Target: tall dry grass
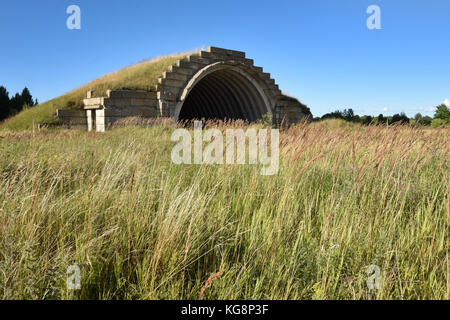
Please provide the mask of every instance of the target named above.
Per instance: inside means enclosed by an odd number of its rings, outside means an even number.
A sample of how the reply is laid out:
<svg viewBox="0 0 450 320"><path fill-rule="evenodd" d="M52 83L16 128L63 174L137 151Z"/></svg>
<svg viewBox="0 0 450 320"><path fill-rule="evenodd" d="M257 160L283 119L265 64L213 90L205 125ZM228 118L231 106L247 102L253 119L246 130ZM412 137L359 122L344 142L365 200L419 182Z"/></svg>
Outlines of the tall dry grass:
<svg viewBox="0 0 450 320"><path fill-rule="evenodd" d="M280 132L281 157L279 174L272 176L260 176L258 166L246 165L197 166L172 164L170 156L174 143L169 140L174 127L169 125L129 126L112 130L104 134L58 130L43 132L4 133L0 143L0 298L21 299L170 299L446 299L450 297L448 260L450 200L449 157L450 145L448 129L427 130L407 127L347 126L314 123L309 125L301 124ZM82 291L69 291L66 287L66 268L79 263L82 273ZM381 289L368 291L366 268L372 264L379 266L382 273ZM222 124L218 128L243 126L238 123Z"/></svg>

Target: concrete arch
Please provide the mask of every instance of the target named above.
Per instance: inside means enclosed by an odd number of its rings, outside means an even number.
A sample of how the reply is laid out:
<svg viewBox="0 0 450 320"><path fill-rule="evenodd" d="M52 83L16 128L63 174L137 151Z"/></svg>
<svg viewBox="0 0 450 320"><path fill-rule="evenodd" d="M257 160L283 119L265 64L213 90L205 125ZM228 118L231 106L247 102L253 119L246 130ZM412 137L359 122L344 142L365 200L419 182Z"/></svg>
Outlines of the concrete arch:
<svg viewBox="0 0 450 320"><path fill-rule="evenodd" d="M130 117L148 118L167 117L173 120L199 118L243 119L252 122L257 120L267 113L271 114L274 124L290 124L298 122L305 118L310 121L312 117L309 108L294 98L282 94L273 78L260 67L254 65L252 59L247 59L245 52L213 47L208 47L207 51L198 52L179 60L158 78L158 84L155 90L107 90L107 97L93 97L93 91L88 91L84 104L84 110L79 113L68 110L58 110L58 116L63 123L79 123L91 130L103 131L119 120Z"/></svg>
<svg viewBox="0 0 450 320"><path fill-rule="evenodd" d="M283 95L269 73L265 73L261 67L254 66L253 60L247 59L244 52L213 47L208 47L207 51L202 51L180 60L158 79L159 84L156 89L160 115L164 117L171 117L175 121L196 118L214 118L243 119L251 122L259 119L266 113L272 114L273 121L278 123L287 116L290 123L298 122L303 118L310 115L309 109L295 99Z"/></svg>
<svg viewBox="0 0 450 320"><path fill-rule="evenodd" d="M193 76L184 88L175 108L173 116L175 121L185 119L205 116L205 118L223 118L223 112L231 119L237 119L241 118L245 120L254 121L261 117L264 113L268 113L272 114L273 107L264 90L255 79L242 69L235 65L231 65L226 62L216 62L201 69ZM199 96L210 97L212 101L211 109L209 115L203 112L200 107L195 104L195 96Z"/></svg>

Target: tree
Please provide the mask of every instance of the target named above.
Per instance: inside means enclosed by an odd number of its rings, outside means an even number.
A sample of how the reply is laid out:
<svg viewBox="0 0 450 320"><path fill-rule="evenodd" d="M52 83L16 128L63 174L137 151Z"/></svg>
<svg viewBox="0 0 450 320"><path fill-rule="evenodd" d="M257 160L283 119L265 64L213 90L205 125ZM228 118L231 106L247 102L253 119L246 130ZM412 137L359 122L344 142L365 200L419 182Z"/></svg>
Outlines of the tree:
<svg viewBox="0 0 450 320"><path fill-rule="evenodd" d="M9 109L10 103L9 94L5 87L1 86L0 87L0 121L8 117L9 113Z"/></svg>
<svg viewBox="0 0 450 320"><path fill-rule="evenodd" d="M420 121L420 124L427 126L430 126L432 122L432 118L429 116L424 116L426 117L422 117Z"/></svg>
<svg viewBox="0 0 450 320"><path fill-rule="evenodd" d="M423 118L422 117L421 113L417 113L414 118L417 122L421 122L419 121Z"/></svg>
<svg viewBox="0 0 450 320"><path fill-rule="evenodd" d="M406 115L406 114L402 112L403 113L398 114L394 114L392 118L392 123L399 122L402 124L406 124L409 123L409 119Z"/></svg>
<svg viewBox="0 0 450 320"><path fill-rule="evenodd" d="M425 126L429 126L431 124L432 118L428 116L422 116L421 113L417 113L414 118L416 121L416 123Z"/></svg>
<svg viewBox="0 0 450 320"><path fill-rule="evenodd" d="M24 108L31 107L37 104L37 100L33 102L33 98L28 88L26 87L22 90L21 94L17 93L11 98L9 105L9 116L13 115L23 110Z"/></svg>
<svg viewBox="0 0 450 320"><path fill-rule="evenodd" d="M379 114L377 118L379 124L383 124L386 123L387 119L382 115L384 114Z"/></svg>
<svg viewBox="0 0 450 320"><path fill-rule="evenodd" d="M343 119L343 115L341 111L337 110L335 111L330 113L324 114L321 118L322 120L327 119Z"/></svg>
<svg viewBox="0 0 450 320"><path fill-rule="evenodd" d="M24 104L22 98L22 96L18 93L17 93L11 98L10 103L9 112L9 116L21 111Z"/></svg>
<svg viewBox="0 0 450 320"><path fill-rule="evenodd" d="M348 121L352 121L354 117L354 113L353 109L349 108L351 109L344 109L343 114L344 119Z"/></svg>
<svg viewBox="0 0 450 320"><path fill-rule="evenodd" d="M26 87L25 87L22 92L21 95L22 101L22 105L21 107L26 104L26 105L30 107L34 105L34 103L32 95L30 93L29 89Z"/></svg>
<svg viewBox="0 0 450 320"><path fill-rule="evenodd" d="M440 104L442 105L437 106L434 116L435 119L440 119L448 121L450 121L450 109L444 104Z"/></svg>
<svg viewBox="0 0 450 320"><path fill-rule="evenodd" d="M0 121L21 111L26 107L31 107L37 105L38 103L37 99L33 100L33 98L28 88L26 87L22 90L21 94L17 93L10 99L9 94L5 87L0 86Z"/></svg>
<svg viewBox="0 0 450 320"><path fill-rule="evenodd" d="M432 118L431 127L434 128L444 127L446 126L448 122L446 120L438 118L434 118L433 120Z"/></svg>
<svg viewBox="0 0 450 320"><path fill-rule="evenodd" d="M369 115L365 115L361 117L361 123L365 125L370 125L372 123L373 119L373 117Z"/></svg>

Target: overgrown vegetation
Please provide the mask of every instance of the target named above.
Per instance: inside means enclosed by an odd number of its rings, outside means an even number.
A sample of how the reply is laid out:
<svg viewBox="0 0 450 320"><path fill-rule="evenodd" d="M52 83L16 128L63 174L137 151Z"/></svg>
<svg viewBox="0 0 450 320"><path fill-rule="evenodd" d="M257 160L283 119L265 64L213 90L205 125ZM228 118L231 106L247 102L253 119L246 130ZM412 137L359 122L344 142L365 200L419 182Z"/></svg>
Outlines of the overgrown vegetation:
<svg viewBox="0 0 450 320"><path fill-rule="evenodd" d="M392 116L385 116L381 113L376 117L369 115L362 115L364 116L355 115L353 109L344 109L343 111L337 110L333 112L324 114L322 117L313 119L314 121L318 121L330 119L339 119L355 123L359 123L364 125L395 124L406 124L426 126L430 126L434 128L443 127L450 127L450 109L444 104L437 106L433 119L429 116L423 116L418 112L413 119L409 119L405 113L395 114Z"/></svg>
<svg viewBox="0 0 450 320"><path fill-rule="evenodd" d="M102 96L106 95L106 90L111 89L129 89L154 90L158 82L158 77L171 66L175 64L177 60L183 59L188 53L183 53L174 55L162 57L146 61L120 70L102 77L66 94L41 104L33 108L28 109L13 117L5 121L1 128L9 130L22 130L31 129L35 123L55 123L57 120L55 116L56 109L75 109L84 107L82 101L86 96L86 91L93 90L97 96Z"/></svg>
<svg viewBox="0 0 450 320"><path fill-rule="evenodd" d="M280 172L274 176L260 176L258 166L249 165L195 166L172 164L170 156L174 143L169 140L174 127L167 125L156 125L149 127L130 126L115 129L104 134L62 130L34 132L7 132L0 140L0 299L46 299L59 298L82 299L199 299L417 299L449 299L448 244L450 205L450 134L449 129L427 129L404 126L364 126L333 120L295 126L280 133ZM67 291L66 286L66 269L74 263L82 267L82 291ZM367 267L373 264L380 266L382 274L381 289L374 291L366 289ZM242 123L218 124L219 129L242 126Z"/></svg>

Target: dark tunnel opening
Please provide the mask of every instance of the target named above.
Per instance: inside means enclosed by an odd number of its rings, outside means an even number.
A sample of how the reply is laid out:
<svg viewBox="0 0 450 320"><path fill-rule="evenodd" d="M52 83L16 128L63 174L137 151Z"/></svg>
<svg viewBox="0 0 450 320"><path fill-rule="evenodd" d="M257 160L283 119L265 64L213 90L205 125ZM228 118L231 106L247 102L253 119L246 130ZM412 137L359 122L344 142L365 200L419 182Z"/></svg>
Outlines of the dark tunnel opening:
<svg viewBox="0 0 450 320"><path fill-rule="evenodd" d="M263 98L258 90L252 82L244 76L235 71L227 69L222 69L214 72L207 75L198 82L190 91L181 108L178 118L179 121L183 121L203 118L207 120L218 119L245 120L252 122L262 118L263 114L267 113L267 108Z"/></svg>

